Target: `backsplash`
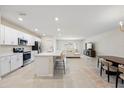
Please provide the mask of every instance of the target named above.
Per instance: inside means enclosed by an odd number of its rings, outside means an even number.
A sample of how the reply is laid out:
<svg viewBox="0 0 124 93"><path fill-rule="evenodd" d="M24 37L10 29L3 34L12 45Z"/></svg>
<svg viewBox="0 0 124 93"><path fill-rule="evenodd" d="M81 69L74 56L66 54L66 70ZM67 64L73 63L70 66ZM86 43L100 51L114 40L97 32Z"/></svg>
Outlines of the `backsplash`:
<svg viewBox="0 0 124 93"><path fill-rule="evenodd" d="M32 50L31 46L11 46L3 45L5 46L0 45L0 54L9 53L13 53L13 48L24 48L24 51L31 51Z"/></svg>

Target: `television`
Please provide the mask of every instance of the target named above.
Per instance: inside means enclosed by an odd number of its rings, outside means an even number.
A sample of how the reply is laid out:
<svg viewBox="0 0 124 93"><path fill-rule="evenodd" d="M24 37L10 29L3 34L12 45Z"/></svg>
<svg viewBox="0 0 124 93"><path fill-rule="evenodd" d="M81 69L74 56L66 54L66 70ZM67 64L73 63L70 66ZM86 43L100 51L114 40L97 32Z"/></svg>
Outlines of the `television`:
<svg viewBox="0 0 124 93"><path fill-rule="evenodd" d="M85 45L86 49L93 49L93 43L91 42L86 43L86 47Z"/></svg>

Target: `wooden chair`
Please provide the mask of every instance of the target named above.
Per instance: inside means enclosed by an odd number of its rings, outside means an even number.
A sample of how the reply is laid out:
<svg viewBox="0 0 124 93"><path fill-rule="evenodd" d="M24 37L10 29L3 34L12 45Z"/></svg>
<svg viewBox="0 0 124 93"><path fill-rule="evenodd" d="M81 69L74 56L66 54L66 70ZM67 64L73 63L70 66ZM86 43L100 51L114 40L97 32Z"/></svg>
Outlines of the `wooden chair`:
<svg viewBox="0 0 124 93"><path fill-rule="evenodd" d="M116 80L116 89L118 86L118 79L119 77L122 81L122 85L123 84L124 76L124 65L118 65L117 75Z"/></svg>
<svg viewBox="0 0 124 93"><path fill-rule="evenodd" d="M117 72L117 67L113 66L112 67L112 62L107 61L103 59L101 59L100 64L101 62L100 72L100 76L102 76L102 71L105 70L106 71L108 75L107 74L108 78L108 83L110 80L110 71L113 72Z"/></svg>
<svg viewBox="0 0 124 93"><path fill-rule="evenodd" d="M57 57L56 60L55 69L57 66L57 64L62 63L63 65L64 75L66 72L66 56L64 52L62 52L60 57Z"/></svg>
<svg viewBox="0 0 124 93"><path fill-rule="evenodd" d="M99 69L99 66L101 63L103 59L104 58L98 58L97 66Z"/></svg>

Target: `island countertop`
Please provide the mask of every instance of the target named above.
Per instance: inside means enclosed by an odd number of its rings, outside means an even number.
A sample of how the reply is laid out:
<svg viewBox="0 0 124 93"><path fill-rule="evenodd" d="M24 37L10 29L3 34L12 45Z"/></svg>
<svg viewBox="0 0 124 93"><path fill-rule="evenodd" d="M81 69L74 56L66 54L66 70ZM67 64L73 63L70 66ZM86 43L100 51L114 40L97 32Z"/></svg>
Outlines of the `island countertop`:
<svg viewBox="0 0 124 93"><path fill-rule="evenodd" d="M61 51L57 51L59 52L48 52L40 53L35 55L36 57L43 56L61 56Z"/></svg>

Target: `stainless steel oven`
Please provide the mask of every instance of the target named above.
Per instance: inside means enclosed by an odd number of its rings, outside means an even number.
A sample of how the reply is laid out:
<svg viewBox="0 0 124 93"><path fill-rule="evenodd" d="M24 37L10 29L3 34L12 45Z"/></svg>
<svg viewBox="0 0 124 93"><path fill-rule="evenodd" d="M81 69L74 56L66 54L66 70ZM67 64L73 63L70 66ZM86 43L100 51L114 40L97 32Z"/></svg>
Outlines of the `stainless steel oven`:
<svg viewBox="0 0 124 93"><path fill-rule="evenodd" d="M28 63L28 60L32 59L31 58L31 51L25 51L27 52L23 52L23 59L24 65Z"/></svg>

